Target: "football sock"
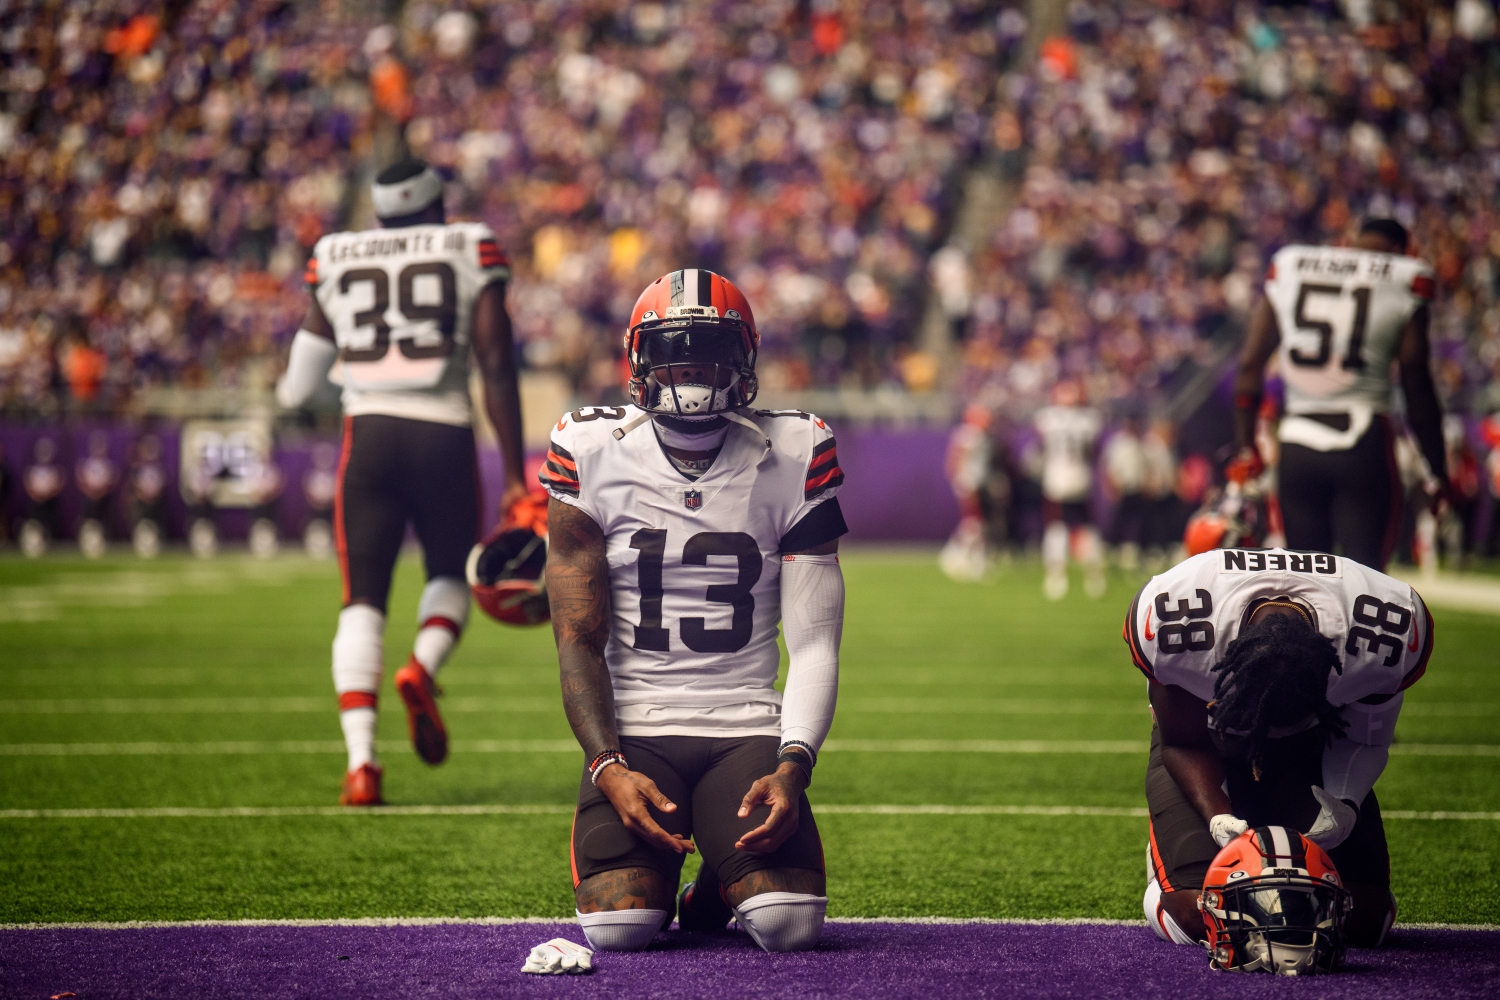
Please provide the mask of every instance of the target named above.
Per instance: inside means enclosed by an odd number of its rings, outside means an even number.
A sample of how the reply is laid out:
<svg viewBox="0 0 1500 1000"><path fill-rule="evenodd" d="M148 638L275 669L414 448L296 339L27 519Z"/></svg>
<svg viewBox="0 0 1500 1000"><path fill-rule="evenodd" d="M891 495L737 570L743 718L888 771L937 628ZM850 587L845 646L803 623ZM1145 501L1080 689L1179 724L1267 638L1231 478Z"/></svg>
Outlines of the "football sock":
<svg viewBox="0 0 1500 1000"><path fill-rule="evenodd" d="M438 577L429 581L423 591L418 610L419 630L413 645L413 654L430 676L435 676L455 647L467 620L470 603L470 590L465 582L455 577Z"/></svg>
<svg viewBox="0 0 1500 1000"><path fill-rule="evenodd" d="M347 770L352 771L366 764L376 764L375 737L377 714L376 709L372 705L368 707L359 707L344 709L340 714L340 723L344 734L348 755Z"/></svg>
<svg viewBox="0 0 1500 1000"><path fill-rule="evenodd" d="M1161 903L1162 892L1159 884L1155 878L1150 878L1143 899L1143 911L1157 937L1167 942L1183 945L1198 945L1198 941L1184 931Z"/></svg>
<svg viewBox="0 0 1500 1000"><path fill-rule="evenodd" d="M661 928L668 918L668 911L656 909L630 909L587 913L575 911L586 938L593 949L601 951L635 951L643 949Z"/></svg>
<svg viewBox="0 0 1500 1000"><path fill-rule="evenodd" d="M751 897L734 909L737 921L766 952L782 952L804 950L814 947L820 935L825 918L828 898L809 894L786 892L766 892Z"/></svg>

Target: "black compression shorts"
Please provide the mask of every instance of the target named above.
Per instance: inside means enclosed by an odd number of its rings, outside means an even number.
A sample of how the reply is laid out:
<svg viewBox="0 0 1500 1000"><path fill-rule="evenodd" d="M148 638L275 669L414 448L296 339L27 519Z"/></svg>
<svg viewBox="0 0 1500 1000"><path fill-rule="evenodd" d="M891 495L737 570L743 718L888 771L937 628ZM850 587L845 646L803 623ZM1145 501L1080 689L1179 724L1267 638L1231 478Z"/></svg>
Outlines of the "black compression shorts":
<svg viewBox="0 0 1500 1000"><path fill-rule="evenodd" d="M422 546L428 580L440 576L464 578L467 556L479 532L480 485L473 432L470 428L383 415L346 417L335 501L334 528L344 585L344 604L365 603L385 611L394 566L409 522Z"/></svg>
<svg viewBox="0 0 1500 1000"><path fill-rule="evenodd" d="M725 887L754 872L781 867L825 871L821 842L807 796L800 796L798 829L775 853L759 854L734 849L739 837L760 825L769 816L770 806L760 806L743 820L737 814L741 801L755 780L775 772L779 739L769 736L726 738L686 736L621 737L621 748L631 769L649 777L678 808L673 814L651 809L652 818L668 833L693 837L705 865L711 865ZM572 836L571 861L575 888L583 879L608 871L638 867L656 870L674 882L679 879L685 856L648 845L627 830L607 796L593 786L586 770L582 777Z"/></svg>
<svg viewBox="0 0 1500 1000"><path fill-rule="evenodd" d="M1347 558L1383 572L1396 541L1401 515L1402 488L1394 450L1394 433L1388 418L1379 414L1351 449L1325 452L1290 443L1282 444L1278 478L1278 491L1288 549L1333 553L1336 544Z"/></svg>
<svg viewBox="0 0 1500 1000"><path fill-rule="evenodd" d="M1230 799L1237 816L1253 826L1280 825L1305 831L1314 823L1320 808L1311 791L1311 785L1322 785L1323 735L1318 728L1272 741L1263 756L1261 781L1255 781L1249 761L1235 752L1232 746L1220 741ZM1209 832L1208 823L1183 794L1162 763L1159 731L1153 727L1145 790L1150 814L1151 864L1164 891L1201 889L1208 869L1219 849ZM1390 861L1378 802L1373 789L1360 806L1358 822L1348 839L1328 853L1344 880L1387 889L1390 884Z"/></svg>

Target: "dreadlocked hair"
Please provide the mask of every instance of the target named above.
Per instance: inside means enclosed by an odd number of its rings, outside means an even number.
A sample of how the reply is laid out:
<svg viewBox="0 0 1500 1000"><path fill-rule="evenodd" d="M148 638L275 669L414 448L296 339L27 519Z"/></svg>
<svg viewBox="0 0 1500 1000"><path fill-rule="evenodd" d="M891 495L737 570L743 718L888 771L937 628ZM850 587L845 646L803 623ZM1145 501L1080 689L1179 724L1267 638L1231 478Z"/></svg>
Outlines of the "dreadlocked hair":
<svg viewBox="0 0 1500 1000"><path fill-rule="evenodd" d="M1261 757L1272 729L1294 726L1314 713L1327 743L1342 735L1347 725L1325 696L1330 672L1341 664L1335 642L1324 637L1302 617L1272 614L1244 629L1236 640L1230 643L1222 660L1213 669L1216 676L1213 702L1210 707L1218 729L1248 734L1249 756L1256 781L1261 778Z"/></svg>

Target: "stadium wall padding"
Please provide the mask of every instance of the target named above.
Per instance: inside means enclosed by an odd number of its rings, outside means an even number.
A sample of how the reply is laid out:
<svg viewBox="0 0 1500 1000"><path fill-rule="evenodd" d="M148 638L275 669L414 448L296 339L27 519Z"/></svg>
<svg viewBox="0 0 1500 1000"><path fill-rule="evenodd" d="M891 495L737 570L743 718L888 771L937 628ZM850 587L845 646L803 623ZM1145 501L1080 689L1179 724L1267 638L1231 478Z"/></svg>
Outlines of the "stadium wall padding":
<svg viewBox="0 0 1500 1000"><path fill-rule="evenodd" d="M837 436L840 464L847 478L839 499L850 530L850 542L940 542L950 534L958 520L958 508L942 469L948 430L867 428L844 431ZM59 525L61 538L75 537L84 502L75 481L76 462L86 453L90 436L101 430L109 437L108 455L123 476L128 472L132 444L146 431L117 426L85 424L70 427L0 425L3 461L10 472L10 495L0 499L11 537L28 510L21 479L37 438L51 437L57 445L57 460L68 481L59 500ZM284 539L299 539L310 510L302 490L303 477L312 467L312 451L318 444L338 442L330 438L305 438L278 444L274 453L286 485L277 506L277 519ZM168 480L166 529L169 540L184 537L188 512L179 488L179 435L177 427L160 426L149 429L161 442L163 467ZM494 508L504 481L499 451L481 448L479 458L485 489L484 523L488 526L497 518ZM240 541L247 536L252 512L243 509L222 509L216 513L221 537ZM112 540L123 541L129 537L130 506L122 490L116 489L106 527Z"/></svg>

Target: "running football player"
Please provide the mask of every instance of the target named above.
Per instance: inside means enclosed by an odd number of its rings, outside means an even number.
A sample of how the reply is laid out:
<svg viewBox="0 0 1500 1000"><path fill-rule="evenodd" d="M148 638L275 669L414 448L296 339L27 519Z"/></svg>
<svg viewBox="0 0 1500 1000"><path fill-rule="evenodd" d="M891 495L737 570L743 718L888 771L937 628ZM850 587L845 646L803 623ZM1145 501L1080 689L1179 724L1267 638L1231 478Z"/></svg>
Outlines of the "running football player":
<svg viewBox="0 0 1500 1000"><path fill-rule="evenodd" d="M1267 360L1276 352L1286 387L1286 413L1280 424L1279 500L1288 547L1330 553L1337 546L1347 558L1383 570L1395 544L1401 517L1401 486L1394 456L1395 433L1387 413L1391 405L1393 360L1399 370L1407 421L1430 468L1433 498L1445 495L1447 479L1441 413L1429 366L1428 304L1435 292L1433 270L1409 253L1408 231L1393 219L1367 218L1351 248L1291 245L1275 254L1265 284L1265 296L1253 310L1235 384L1235 426L1239 453L1228 473L1239 481L1256 478L1264 467L1254 441Z"/></svg>
<svg viewBox="0 0 1500 1000"><path fill-rule="evenodd" d="M312 302L277 393L283 407L304 406L339 362L345 419L334 509L334 532L343 580L343 607L333 645L333 675L348 752L348 765L340 801L347 806L380 804L382 770L375 754L376 705L383 669L383 635L392 573L409 522L422 545L427 581L418 606L419 628L410 659L394 676L416 751L430 765L446 759L448 737L435 700L434 678L456 645L470 610L464 563L480 531L479 482L469 387L471 352L484 388L484 405L499 439L508 478L501 509L525 494L519 402L510 322L504 303L509 264L488 226L446 222L440 176L420 160L407 160L381 172L371 190L381 229L328 235L318 241L306 272Z"/></svg>
<svg viewBox="0 0 1500 1000"><path fill-rule="evenodd" d="M820 933L827 904L821 841L805 793L835 708L844 588L836 551L845 526L836 495L843 481L833 434L821 419L798 411L751 411L759 337L749 303L733 283L707 269L674 270L650 285L635 304L627 334L631 406L588 408L564 416L555 427L541 481L550 494L547 582L566 712L586 757L572 835L571 858L578 918L592 948L638 950L670 922L685 854L702 851L702 868L676 900L679 925L688 930L723 930L732 916L767 952L812 948ZM776 692L779 618L791 661L784 694Z"/></svg>
<svg viewBox="0 0 1500 1000"><path fill-rule="evenodd" d="M1146 784L1150 823L1145 914L1160 937L1188 944L1205 937L1196 895L1219 848L1249 828L1276 825L1297 829L1330 854L1354 903L1346 929L1351 946L1379 945L1394 918L1397 906L1390 890L1389 856L1374 785L1385 766L1405 691L1424 674L1433 647L1433 621L1422 600L1410 586L1342 556L1283 550L1217 549L1192 557L1147 582L1134 599L1123 628L1134 664L1146 675L1154 720Z"/></svg>

